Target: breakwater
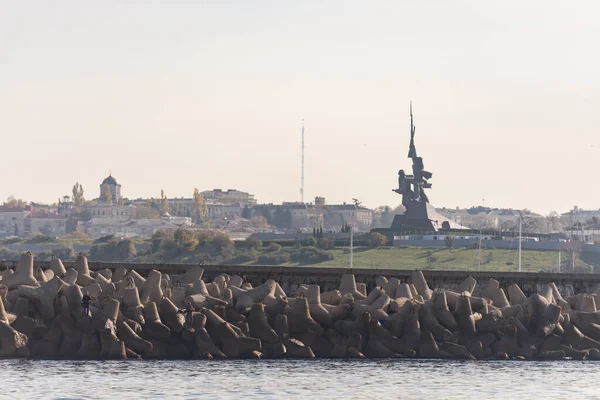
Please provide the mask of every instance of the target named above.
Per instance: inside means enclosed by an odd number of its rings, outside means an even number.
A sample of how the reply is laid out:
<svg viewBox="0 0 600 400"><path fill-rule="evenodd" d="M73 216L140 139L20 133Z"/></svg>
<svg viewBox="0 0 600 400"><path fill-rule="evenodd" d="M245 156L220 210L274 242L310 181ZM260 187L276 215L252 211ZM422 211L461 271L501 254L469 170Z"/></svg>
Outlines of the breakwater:
<svg viewBox="0 0 600 400"><path fill-rule="evenodd" d="M350 270L342 268L322 267L311 265L294 267L261 265L202 265L205 279L212 279L220 274L239 275L255 286L263 283L269 279L276 280L285 290L292 290L299 285L318 284L323 291L335 290L339 285L342 273L352 272L358 281L365 283L368 291L375 287L379 276L395 277L403 281L409 281L414 270L389 269L384 266L374 269L356 269ZM437 270L424 270L422 271L430 286L435 289L457 289L463 280L470 276L481 282L493 279L504 289L513 284L518 284L527 295L543 290L547 284L554 283L563 294L593 293L600 285L600 274L524 272L507 271ZM142 276L146 276L153 270L168 274L183 274L190 268L195 267L195 264L158 264L88 261L90 271L97 271L122 267L128 270L134 270ZM35 261L35 266L45 270L50 268L51 261ZM5 261L0 267L0 272L6 268L15 268L18 261ZM75 267L76 262L64 262L65 267ZM474 294L481 294L482 286L477 286Z"/></svg>
<svg viewBox="0 0 600 400"><path fill-rule="evenodd" d="M432 290L422 271L413 271L407 281L378 275L371 290L352 273L341 274L337 289L325 291L318 284L299 284L287 291L273 278L255 286L239 275L222 273L208 280L203 267L191 266L181 274L150 271L146 276L122 266L92 272L85 257L80 255L71 269L56 258L47 269L35 268L32 254L24 254L15 269L4 270L0 282L0 357L16 357L84 359L165 358L401 358L408 357L478 359L600 359L600 314L596 307L596 294L563 295L555 284L549 283L528 297L516 283L503 288L497 280L491 278L480 286L474 277L467 277L453 290L444 289ZM85 316L82 304L87 293L91 298L89 308L92 316ZM475 295L479 285L481 295Z"/></svg>

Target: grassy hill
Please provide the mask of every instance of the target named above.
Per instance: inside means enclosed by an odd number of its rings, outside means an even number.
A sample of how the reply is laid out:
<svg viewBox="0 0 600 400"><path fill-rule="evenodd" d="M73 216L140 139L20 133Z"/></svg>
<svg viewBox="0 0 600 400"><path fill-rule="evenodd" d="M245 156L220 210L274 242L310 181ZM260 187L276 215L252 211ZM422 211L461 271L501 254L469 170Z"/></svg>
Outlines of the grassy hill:
<svg viewBox="0 0 600 400"><path fill-rule="evenodd" d="M443 248L401 247L384 247L373 249L364 247L354 249L353 262L355 268L423 269L454 270L478 270L478 250L469 248L457 248L453 249ZM518 271L518 266L517 252L497 249L481 249L481 271ZM549 271L557 269L558 259L558 253L553 251L543 251L523 250L522 255L522 271L527 272ZM345 248L337 248L331 251L335 256L334 260L321 262L315 265L326 267L332 267L349 268L349 251ZM576 267L587 268L590 273L595 265L600 265L600 259L584 255L580 258L576 256ZM562 257L563 268L571 264L563 252ZM286 263L285 265L299 265L296 263Z"/></svg>

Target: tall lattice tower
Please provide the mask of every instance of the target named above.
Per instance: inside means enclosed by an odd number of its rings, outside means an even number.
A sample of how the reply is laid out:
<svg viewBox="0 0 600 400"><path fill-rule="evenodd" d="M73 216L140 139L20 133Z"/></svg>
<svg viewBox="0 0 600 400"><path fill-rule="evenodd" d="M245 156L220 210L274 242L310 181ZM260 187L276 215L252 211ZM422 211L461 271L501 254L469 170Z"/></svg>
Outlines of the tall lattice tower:
<svg viewBox="0 0 600 400"><path fill-rule="evenodd" d="M304 152L305 148L304 141L304 119L302 119L301 140L301 185L300 189L301 197L301 201L304 205Z"/></svg>

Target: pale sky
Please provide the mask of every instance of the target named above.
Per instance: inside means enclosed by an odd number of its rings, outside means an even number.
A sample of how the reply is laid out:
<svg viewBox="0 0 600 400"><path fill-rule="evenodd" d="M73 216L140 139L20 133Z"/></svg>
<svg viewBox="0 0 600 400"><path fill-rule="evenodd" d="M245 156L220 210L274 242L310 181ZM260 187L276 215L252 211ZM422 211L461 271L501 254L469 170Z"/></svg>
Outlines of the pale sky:
<svg viewBox="0 0 600 400"><path fill-rule="evenodd" d="M600 1L207 1L171 2L147 1L69 1L53 2L0 0L0 127L3 168L0 199L12 196L48 203L69 192L76 180L83 184L87 198L98 197L98 186L111 169L127 198L158 196L163 188L169 197L191 196L193 189L235 188L253 193L261 203L300 200L300 126L304 117L306 129L305 201L324 195L330 204L358 198L367 206L398 205L401 197L391 191L397 184L397 170L410 169L408 104L413 100L417 150L433 176L429 198L436 207L484 205L565 212L574 206L600 208L600 186L596 182L600 153Z"/></svg>

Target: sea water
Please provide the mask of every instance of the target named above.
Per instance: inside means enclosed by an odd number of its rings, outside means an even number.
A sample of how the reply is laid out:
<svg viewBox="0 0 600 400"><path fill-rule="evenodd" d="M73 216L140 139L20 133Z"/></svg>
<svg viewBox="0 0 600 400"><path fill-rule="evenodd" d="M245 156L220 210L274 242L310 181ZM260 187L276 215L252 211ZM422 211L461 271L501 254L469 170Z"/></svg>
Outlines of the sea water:
<svg viewBox="0 0 600 400"><path fill-rule="evenodd" d="M230 399L234 398L255 399L431 399L562 399L583 399L600 398L600 362L564 361L549 362L518 361L376 360L298 360L122 361L49 361L13 359L0 361L0 398L87 399Z"/></svg>

